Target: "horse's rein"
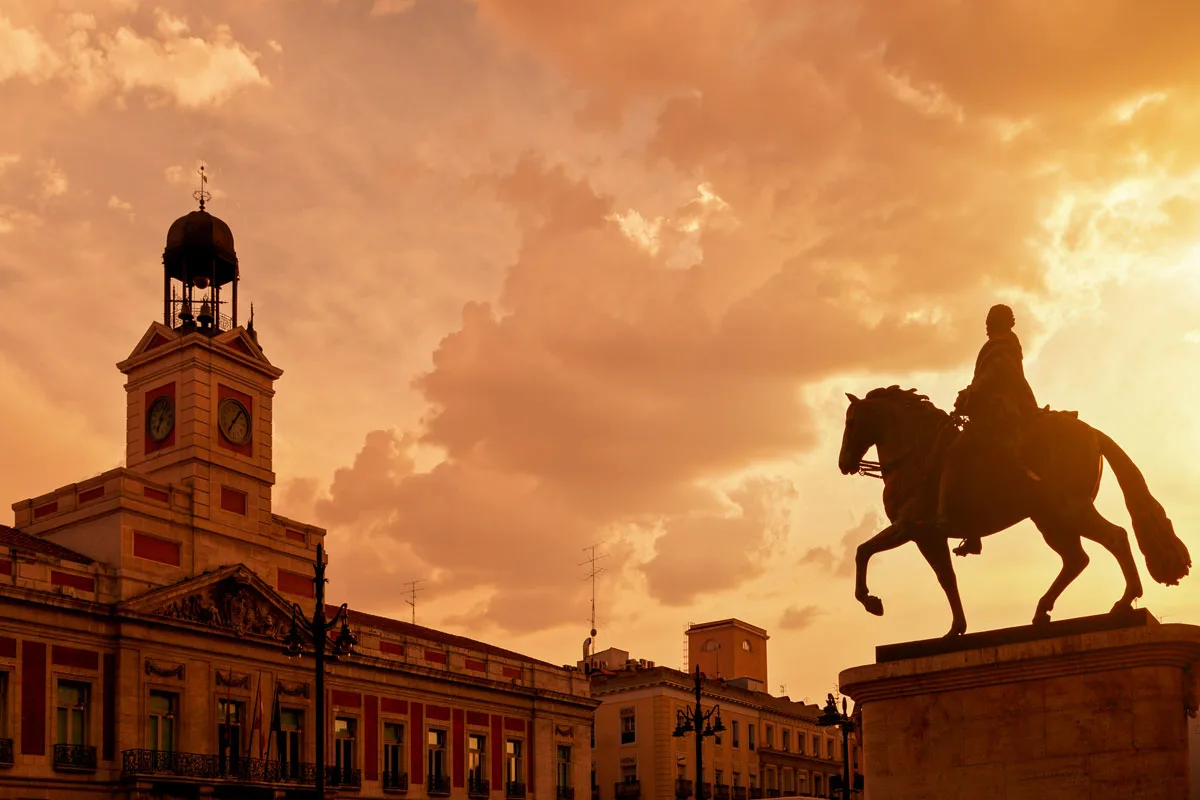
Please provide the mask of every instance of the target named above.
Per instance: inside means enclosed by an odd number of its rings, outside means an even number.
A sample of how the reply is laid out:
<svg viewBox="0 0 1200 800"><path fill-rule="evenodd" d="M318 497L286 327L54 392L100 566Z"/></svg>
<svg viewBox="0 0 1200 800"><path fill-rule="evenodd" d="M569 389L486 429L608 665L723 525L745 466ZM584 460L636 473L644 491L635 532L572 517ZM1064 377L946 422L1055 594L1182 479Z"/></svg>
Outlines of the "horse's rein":
<svg viewBox="0 0 1200 800"><path fill-rule="evenodd" d="M884 478L885 473L890 472L907 459L913 452L915 445L903 454L886 465L879 461L860 460L857 475L880 479ZM963 422L963 416L953 413L946 421L942 429L947 425L961 429Z"/></svg>

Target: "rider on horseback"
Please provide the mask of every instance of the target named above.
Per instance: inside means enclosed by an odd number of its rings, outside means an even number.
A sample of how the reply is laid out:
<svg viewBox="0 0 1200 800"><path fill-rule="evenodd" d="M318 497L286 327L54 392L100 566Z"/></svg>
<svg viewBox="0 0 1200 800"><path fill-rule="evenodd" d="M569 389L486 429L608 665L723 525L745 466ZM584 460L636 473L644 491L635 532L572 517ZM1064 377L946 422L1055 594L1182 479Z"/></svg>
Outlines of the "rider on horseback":
<svg viewBox="0 0 1200 800"><path fill-rule="evenodd" d="M1024 424L1039 408L1023 371L1023 352L1019 339L1012 330L1015 324L1014 312L1007 305L995 305L989 311L986 321L988 340L979 352L972 383L959 393L955 406L956 413L970 417L970 423L962 434L948 449L939 491L938 524L947 524L947 501L949 486L964 461L964 454L980 448L992 453L1001 464L1012 467L1029 480L1040 481L1039 476L1028 467L1023 458L1021 435ZM970 534L954 552L962 556L981 553L981 540L978 535Z"/></svg>

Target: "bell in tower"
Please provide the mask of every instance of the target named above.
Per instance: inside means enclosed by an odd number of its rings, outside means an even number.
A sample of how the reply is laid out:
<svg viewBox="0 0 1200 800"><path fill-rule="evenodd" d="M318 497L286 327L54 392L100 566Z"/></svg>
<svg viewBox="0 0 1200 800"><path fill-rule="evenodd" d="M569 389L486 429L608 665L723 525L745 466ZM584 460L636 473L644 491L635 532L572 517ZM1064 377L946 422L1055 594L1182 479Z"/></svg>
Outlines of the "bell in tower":
<svg viewBox="0 0 1200 800"><path fill-rule="evenodd" d="M232 234L229 225L205 211L206 202L211 196L206 189L207 177L200 167L201 187L194 195L199 202L199 209L179 218L170 226L163 256L164 272L164 326L183 332L200 332L212 335L237 327L237 286L239 278L238 263Z"/></svg>

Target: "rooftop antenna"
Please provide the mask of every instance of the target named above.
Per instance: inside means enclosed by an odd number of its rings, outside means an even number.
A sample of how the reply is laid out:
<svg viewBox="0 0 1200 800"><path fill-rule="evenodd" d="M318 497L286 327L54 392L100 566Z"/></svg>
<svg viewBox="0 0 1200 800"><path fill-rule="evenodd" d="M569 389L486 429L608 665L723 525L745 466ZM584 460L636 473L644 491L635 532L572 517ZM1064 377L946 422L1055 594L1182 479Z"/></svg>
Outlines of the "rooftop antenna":
<svg viewBox="0 0 1200 800"><path fill-rule="evenodd" d="M608 557L607 554L597 555L596 549L605 543L600 542L581 549L590 555L584 562L580 562L579 566L588 566L588 571L583 580L591 580L590 630L589 638L585 644L585 660L588 653L588 648L594 648L597 635L596 602L596 578L606 570L606 568L597 566L598 562Z"/></svg>
<svg viewBox="0 0 1200 800"><path fill-rule="evenodd" d="M416 596L420 591L424 591L425 587L419 587L418 584L424 582L424 579L419 579L404 583L408 588L409 599L405 602L412 607L412 617L411 615L412 624L415 624Z"/></svg>
<svg viewBox="0 0 1200 800"><path fill-rule="evenodd" d="M193 196L199 203L199 209L204 212L206 202L211 199L211 193L207 191L206 187L208 180L205 171L205 167L202 163L198 171L200 178L200 187L198 191L193 192Z"/></svg>
<svg viewBox="0 0 1200 800"><path fill-rule="evenodd" d="M689 621L684 632L682 650L681 670L685 673L690 673L689 656L689 632L695 623Z"/></svg>

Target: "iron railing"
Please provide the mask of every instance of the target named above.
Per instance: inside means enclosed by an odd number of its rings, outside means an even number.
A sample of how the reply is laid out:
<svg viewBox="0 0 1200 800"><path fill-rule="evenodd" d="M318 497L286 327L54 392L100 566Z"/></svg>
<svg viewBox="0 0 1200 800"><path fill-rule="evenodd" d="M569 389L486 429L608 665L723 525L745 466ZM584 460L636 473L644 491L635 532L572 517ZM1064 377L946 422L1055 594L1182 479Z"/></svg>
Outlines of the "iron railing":
<svg viewBox="0 0 1200 800"><path fill-rule="evenodd" d="M56 770L82 772L96 770L96 750L95 746L83 745L55 744L53 752L53 765Z"/></svg>
<svg viewBox="0 0 1200 800"><path fill-rule="evenodd" d="M732 786L732 794L733 800L748 800L748 796L747 787L743 786Z"/></svg>
<svg viewBox="0 0 1200 800"><path fill-rule="evenodd" d="M506 784L505 792L506 798L524 798L526 795L526 785L524 782L516 781L511 781Z"/></svg>
<svg viewBox="0 0 1200 800"><path fill-rule="evenodd" d="M253 783L315 785L316 765L310 763L165 751L135 749L122 752L122 772L126 777L172 777L213 781L226 781ZM361 770L330 765L325 767L325 781L328 786L361 787Z"/></svg>
<svg viewBox="0 0 1200 800"><path fill-rule="evenodd" d="M435 796L448 796L451 791L450 780L448 775L429 775L426 779L426 790L428 795Z"/></svg>
<svg viewBox="0 0 1200 800"><path fill-rule="evenodd" d="M749 794L750 800L761 800L764 796L762 787L754 786L749 788Z"/></svg>
<svg viewBox="0 0 1200 800"><path fill-rule="evenodd" d="M617 782L615 786L615 796L616 800L640 800L640 782L636 781L628 781L624 782Z"/></svg>
<svg viewBox="0 0 1200 800"><path fill-rule="evenodd" d="M7 767L14 765L14 757L13 740L8 738L0 739L0 767Z"/></svg>
<svg viewBox="0 0 1200 800"><path fill-rule="evenodd" d="M409 779L408 774L404 772L384 771L382 775L382 787L384 791L401 792L407 791L409 787Z"/></svg>
<svg viewBox="0 0 1200 800"><path fill-rule="evenodd" d="M600 800L600 789L598 785L593 785L591 788L591 800Z"/></svg>
<svg viewBox="0 0 1200 800"><path fill-rule="evenodd" d="M487 797L490 793L490 780L473 776L468 776L468 796L473 797Z"/></svg>
<svg viewBox="0 0 1200 800"><path fill-rule="evenodd" d="M575 792L574 787L570 786L560 785L556 787L556 800L574 800L575 796Z"/></svg>
<svg viewBox="0 0 1200 800"><path fill-rule="evenodd" d="M704 782L701 787L701 791L699 800L711 800L712 796L712 784L709 782Z"/></svg>
<svg viewBox="0 0 1200 800"><path fill-rule="evenodd" d="M720 783L715 786L715 791L714 800L731 800L730 786L727 784Z"/></svg>
<svg viewBox="0 0 1200 800"><path fill-rule="evenodd" d="M686 800L692 797L693 793L693 780L682 778L677 778L675 785L675 797L679 800Z"/></svg>

